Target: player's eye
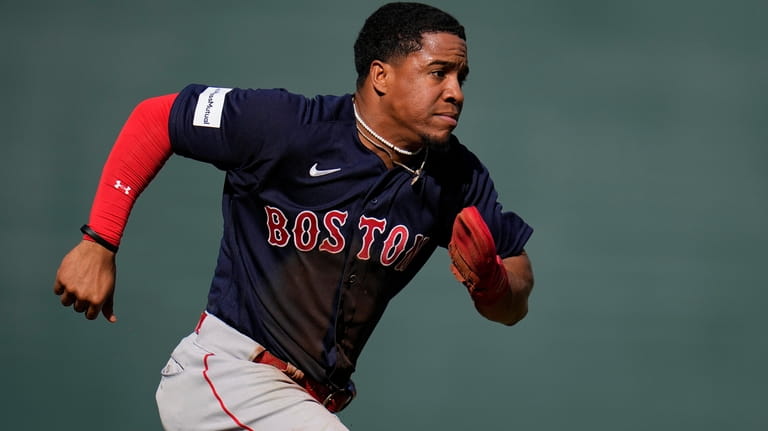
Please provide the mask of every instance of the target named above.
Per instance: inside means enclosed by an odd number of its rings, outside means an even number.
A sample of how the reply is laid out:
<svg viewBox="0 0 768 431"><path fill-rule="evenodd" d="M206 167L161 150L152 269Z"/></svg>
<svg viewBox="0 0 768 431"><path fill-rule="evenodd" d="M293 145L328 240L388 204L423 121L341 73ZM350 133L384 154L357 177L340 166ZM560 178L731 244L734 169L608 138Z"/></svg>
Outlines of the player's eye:
<svg viewBox="0 0 768 431"><path fill-rule="evenodd" d="M435 70L431 72L432 75L439 78L443 78L446 76L446 72L445 71L441 69L442 70Z"/></svg>

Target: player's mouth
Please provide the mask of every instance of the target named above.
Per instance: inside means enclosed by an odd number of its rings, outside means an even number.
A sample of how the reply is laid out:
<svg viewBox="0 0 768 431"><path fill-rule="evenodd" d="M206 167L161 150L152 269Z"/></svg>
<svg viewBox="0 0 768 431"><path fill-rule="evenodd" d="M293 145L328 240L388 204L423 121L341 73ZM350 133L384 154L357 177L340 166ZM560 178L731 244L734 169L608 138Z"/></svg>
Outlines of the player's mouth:
<svg viewBox="0 0 768 431"><path fill-rule="evenodd" d="M435 115L441 120L445 122L450 126L452 127L456 127L458 123L459 115L458 113L439 113Z"/></svg>

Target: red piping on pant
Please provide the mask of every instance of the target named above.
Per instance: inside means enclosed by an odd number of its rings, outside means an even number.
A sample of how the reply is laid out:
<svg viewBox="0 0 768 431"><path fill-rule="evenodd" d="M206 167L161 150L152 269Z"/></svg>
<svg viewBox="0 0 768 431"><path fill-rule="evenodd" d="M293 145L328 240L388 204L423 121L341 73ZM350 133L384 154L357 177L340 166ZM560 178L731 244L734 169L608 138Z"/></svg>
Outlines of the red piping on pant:
<svg viewBox="0 0 768 431"><path fill-rule="evenodd" d="M242 429L250 431L254 431L254 430L241 422L225 405L223 401L219 395L211 379L209 378L208 373L209 366L208 365L208 357L215 355L212 353L208 353L203 357L204 364L204 368L203 375L209 386L213 394L218 401L223 411Z"/></svg>

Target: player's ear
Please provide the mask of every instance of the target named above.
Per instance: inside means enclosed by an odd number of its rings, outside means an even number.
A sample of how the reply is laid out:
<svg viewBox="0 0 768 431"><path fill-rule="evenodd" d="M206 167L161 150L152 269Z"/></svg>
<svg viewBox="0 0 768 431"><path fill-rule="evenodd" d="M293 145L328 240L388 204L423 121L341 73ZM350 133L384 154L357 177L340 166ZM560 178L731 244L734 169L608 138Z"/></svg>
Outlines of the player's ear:
<svg viewBox="0 0 768 431"><path fill-rule="evenodd" d="M378 94L382 95L387 93L388 78L391 74L391 67L390 65L379 60L375 60L371 62L369 73L369 78L374 89Z"/></svg>

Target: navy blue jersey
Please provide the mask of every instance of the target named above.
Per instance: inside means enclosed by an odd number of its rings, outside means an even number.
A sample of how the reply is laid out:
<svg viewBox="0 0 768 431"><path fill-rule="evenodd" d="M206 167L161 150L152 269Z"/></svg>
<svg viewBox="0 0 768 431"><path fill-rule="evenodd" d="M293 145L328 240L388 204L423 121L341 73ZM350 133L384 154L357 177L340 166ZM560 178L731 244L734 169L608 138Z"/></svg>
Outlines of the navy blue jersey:
<svg viewBox="0 0 768 431"><path fill-rule="evenodd" d="M487 170L475 156L453 136L447 151L430 151L422 178L412 185L413 174L399 166L388 170L380 158L358 140L351 95L308 98L281 90L242 90L190 85L180 92L172 108L169 130L174 153L213 164L226 172L222 206L224 228L220 252L209 295L207 310L318 380L343 386L354 370L356 360L391 298L400 291L414 276L438 246L447 247L454 218L463 207L476 205L491 229L501 257L519 255L533 230L516 214L503 211Z"/></svg>

